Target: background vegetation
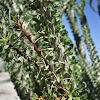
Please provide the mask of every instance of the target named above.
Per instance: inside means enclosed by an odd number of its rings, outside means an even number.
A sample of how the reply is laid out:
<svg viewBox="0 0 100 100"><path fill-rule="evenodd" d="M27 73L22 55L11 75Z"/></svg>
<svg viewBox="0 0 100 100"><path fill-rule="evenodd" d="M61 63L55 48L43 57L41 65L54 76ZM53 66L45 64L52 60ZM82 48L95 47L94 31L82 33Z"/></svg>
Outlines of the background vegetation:
<svg viewBox="0 0 100 100"><path fill-rule="evenodd" d="M100 98L100 60L95 49L95 47L91 37L86 17L83 10L84 10L86 4L85 0L80 0L80 5L77 4L77 0L28 0L30 1L24 0L0 0L0 57L5 61L6 61L5 65L6 69L10 74L11 79L15 86L15 88L21 100L36 100L38 99L45 100L99 100ZM70 23L74 38L76 42L75 46L69 38L67 30L64 29L64 25L62 25L62 16L64 12L67 17L67 19ZM82 37L80 34L75 13L77 13L81 23L83 33ZM83 39L88 51L90 55L91 62L89 63L86 59L85 49L82 40ZM98 0L98 15L100 15L100 0ZM92 0L88 3L90 4L91 8L96 12L92 6Z"/></svg>

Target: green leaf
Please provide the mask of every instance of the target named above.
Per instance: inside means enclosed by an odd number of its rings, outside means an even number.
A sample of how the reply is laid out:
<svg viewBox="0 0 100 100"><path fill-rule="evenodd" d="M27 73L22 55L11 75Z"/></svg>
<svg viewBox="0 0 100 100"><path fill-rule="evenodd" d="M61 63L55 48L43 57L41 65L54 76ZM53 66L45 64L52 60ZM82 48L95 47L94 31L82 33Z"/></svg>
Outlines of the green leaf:
<svg viewBox="0 0 100 100"><path fill-rule="evenodd" d="M72 100L72 95L70 95L68 100Z"/></svg>
<svg viewBox="0 0 100 100"><path fill-rule="evenodd" d="M24 60L22 56L18 59L23 63Z"/></svg>
<svg viewBox="0 0 100 100"><path fill-rule="evenodd" d="M9 32L8 35L8 36L10 39L13 34Z"/></svg>
<svg viewBox="0 0 100 100"><path fill-rule="evenodd" d="M62 48L63 44L64 43L59 43L58 47L61 48Z"/></svg>
<svg viewBox="0 0 100 100"><path fill-rule="evenodd" d="M29 67L32 69L34 69L34 66L32 65Z"/></svg>
<svg viewBox="0 0 100 100"><path fill-rule="evenodd" d="M64 64L66 63L62 61L61 61L58 62Z"/></svg>
<svg viewBox="0 0 100 100"><path fill-rule="evenodd" d="M0 43L4 43L4 40L0 40Z"/></svg>
<svg viewBox="0 0 100 100"><path fill-rule="evenodd" d="M43 7L44 11L46 11L48 9L45 7Z"/></svg>
<svg viewBox="0 0 100 100"><path fill-rule="evenodd" d="M66 50L65 49L65 54L68 55L72 55L74 53Z"/></svg>
<svg viewBox="0 0 100 100"><path fill-rule="evenodd" d="M36 100L37 96L36 93L33 93L31 98L32 100Z"/></svg>
<svg viewBox="0 0 100 100"><path fill-rule="evenodd" d="M81 100L80 97L73 97L73 100Z"/></svg>
<svg viewBox="0 0 100 100"><path fill-rule="evenodd" d="M19 38L20 34L21 35L19 31L17 34Z"/></svg>
<svg viewBox="0 0 100 100"><path fill-rule="evenodd" d="M26 50L26 54L29 55L30 53L30 51L28 50Z"/></svg>
<svg viewBox="0 0 100 100"><path fill-rule="evenodd" d="M50 33L50 38L55 38L56 36L57 35L51 34Z"/></svg>
<svg viewBox="0 0 100 100"><path fill-rule="evenodd" d="M57 80L59 83L60 81L60 77L58 75Z"/></svg>
<svg viewBox="0 0 100 100"><path fill-rule="evenodd" d="M53 95L56 99L57 98L57 94L53 93Z"/></svg>
<svg viewBox="0 0 100 100"><path fill-rule="evenodd" d="M18 22L16 20L16 17L12 15L10 16L12 17L14 22Z"/></svg>
<svg viewBox="0 0 100 100"><path fill-rule="evenodd" d="M53 3L56 1L52 0L48 0Z"/></svg>
<svg viewBox="0 0 100 100"><path fill-rule="evenodd" d="M5 48L6 49L10 46L8 45L6 45Z"/></svg>
<svg viewBox="0 0 100 100"><path fill-rule="evenodd" d="M46 71L49 67L50 66L46 66Z"/></svg>
<svg viewBox="0 0 100 100"><path fill-rule="evenodd" d="M46 48L49 50L53 50L55 48Z"/></svg>

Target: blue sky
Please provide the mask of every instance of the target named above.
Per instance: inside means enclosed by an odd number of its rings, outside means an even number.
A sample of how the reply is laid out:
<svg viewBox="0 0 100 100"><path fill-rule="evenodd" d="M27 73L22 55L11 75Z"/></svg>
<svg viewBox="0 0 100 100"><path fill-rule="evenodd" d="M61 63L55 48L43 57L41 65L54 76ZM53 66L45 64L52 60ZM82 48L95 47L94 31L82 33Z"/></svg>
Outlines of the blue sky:
<svg viewBox="0 0 100 100"><path fill-rule="evenodd" d="M89 4L86 4L86 6L84 10L84 12L86 16L88 24L90 29L90 33L96 48L97 53L98 51L98 55L100 58L100 18L98 14L92 10L92 9ZM72 30L70 29L70 25L68 21L66 20L66 16L63 16L63 23L61 24L65 25L65 28L68 32L70 38L74 43L73 33L72 35ZM97 12L98 10L98 5L96 4L98 4L97 0L93 0L92 5ZM80 24L79 18L77 18L78 20L78 24ZM86 0L86 2L89 2L91 0ZM81 28L81 25L77 26L80 28ZM80 30L81 35L82 34L82 30ZM76 0L78 1L78 5L80 0ZM89 59L89 57L87 56L88 61ZM87 51L86 52L88 55Z"/></svg>

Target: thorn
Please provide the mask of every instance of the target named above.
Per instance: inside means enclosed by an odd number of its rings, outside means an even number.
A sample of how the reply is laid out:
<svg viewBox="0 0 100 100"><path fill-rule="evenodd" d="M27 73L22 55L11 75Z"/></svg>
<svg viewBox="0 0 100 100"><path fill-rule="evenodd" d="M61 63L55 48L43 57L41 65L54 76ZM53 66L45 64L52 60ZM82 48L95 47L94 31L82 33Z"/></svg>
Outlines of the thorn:
<svg viewBox="0 0 100 100"><path fill-rule="evenodd" d="M22 28L23 23L25 20L26 16L25 16L22 23L21 22L21 26Z"/></svg>
<svg viewBox="0 0 100 100"><path fill-rule="evenodd" d="M30 18L30 20L26 26L25 29L27 28L31 20Z"/></svg>

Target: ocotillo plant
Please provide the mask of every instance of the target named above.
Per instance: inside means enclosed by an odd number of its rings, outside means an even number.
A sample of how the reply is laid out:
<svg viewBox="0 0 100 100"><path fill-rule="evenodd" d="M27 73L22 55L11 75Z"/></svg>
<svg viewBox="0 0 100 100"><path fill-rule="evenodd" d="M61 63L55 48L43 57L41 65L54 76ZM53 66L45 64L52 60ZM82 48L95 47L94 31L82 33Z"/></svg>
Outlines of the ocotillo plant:
<svg viewBox="0 0 100 100"><path fill-rule="evenodd" d="M80 7L77 3L77 0L28 0L30 1L24 0L2 0L0 3L0 56L5 62L5 69L9 72L11 79L15 86L15 88L21 100L100 100L100 91L99 72L100 62L99 58L96 53L95 47L91 37L88 25L87 20L83 11L86 3L85 0L80 0ZM69 38L67 30L64 29L65 25L62 25L62 16L64 12L70 24L76 43L76 47ZM90 54L91 62L91 67L86 58L85 49L82 40L83 38L85 43ZM80 37L80 33L78 27L77 20L75 15L75 11L77 14L81 22L83 33L83 37ZM96 12L92 6L92 0L90 0L90 7ZM100 1L98 0L98 11L100 11ZM96 13L100 14L99 12Z"/></svg>

